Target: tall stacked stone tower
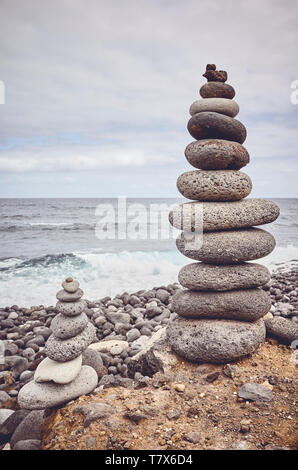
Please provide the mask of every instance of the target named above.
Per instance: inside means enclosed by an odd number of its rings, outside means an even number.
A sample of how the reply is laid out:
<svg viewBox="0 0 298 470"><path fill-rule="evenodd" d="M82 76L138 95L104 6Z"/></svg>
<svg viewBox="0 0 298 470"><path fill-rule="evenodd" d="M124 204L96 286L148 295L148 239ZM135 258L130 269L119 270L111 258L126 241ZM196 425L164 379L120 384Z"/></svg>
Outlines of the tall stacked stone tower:
<svg viewBox="0 0 298 470"><path fill-rule="evenodd" d="M209 81L200 88L201 98L190 106L191 117L188 123L188 131L195 140L186 147L185 154L188 161L196 170L188 171L178 177L177 186L181 194L192 201L176 207L170 214L170 223L183 231L177 238L177 247L182 254L196 261L183 267L179 274L179 281L185 289L177 291L172 300L172 306L178 317L169 324L167 332L170 344L176 353L191 361L202 362L224 363L238 359L254 351L265 340L265 327L262 317L269 311L271 304L269 295L260 287L269 281L270 273L263 265L249 262L267 256L275 248L275 240L271 234L257 226L272 222L279 216L279 207L269 200L246 198L252 190L252 183L248 175L239 170L249 162L249 154L242 145L246 138L246 130L242 123L234 118L239 113L239 106L233 99L235 95L235 89L226 83L227 75L226 71L217 71L215 65L208 64L204 76ZM197 232L198 204L202 215L203 234Z"/></svg>

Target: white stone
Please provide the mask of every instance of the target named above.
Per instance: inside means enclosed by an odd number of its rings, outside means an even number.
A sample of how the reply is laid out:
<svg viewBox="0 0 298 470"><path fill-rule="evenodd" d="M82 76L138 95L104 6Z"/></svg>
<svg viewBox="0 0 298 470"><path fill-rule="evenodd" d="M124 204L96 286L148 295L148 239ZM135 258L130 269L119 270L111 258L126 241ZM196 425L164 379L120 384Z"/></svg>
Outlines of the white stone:
<svg viewBox="0 0 298 470"><path fill-rule="evenodd" d="M90 344L89 347L90 348L96 351L107 353L110 353L112 348L113 348L114 351L117 346L117 354L120 354L128 348L129 344L127 341L119 340L108 340L106 341L102 341L95 343Z"/></svg>
<svg viewBox="0 0 298 470"><path fill-rule="evenodd" d="M34 377L34 381L38 383L43 382L47 382L52 381L58 384L65 384L69 383L79 374L82 364L82 354L74 359L66 362L59 362L46 358L39 364L35 372Z"/></svg>

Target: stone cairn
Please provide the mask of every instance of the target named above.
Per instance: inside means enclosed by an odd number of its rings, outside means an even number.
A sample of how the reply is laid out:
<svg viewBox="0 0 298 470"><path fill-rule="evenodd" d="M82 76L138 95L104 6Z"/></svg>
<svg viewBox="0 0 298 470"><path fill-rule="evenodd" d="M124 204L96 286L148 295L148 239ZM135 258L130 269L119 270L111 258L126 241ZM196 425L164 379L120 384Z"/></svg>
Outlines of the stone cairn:
<svg viewBox="0 0 298 470"><path fill-rule="evenodd" d="M248 262L268 255L275 247L274 237L267 231L254 227L272 222L279 216L279 208L274 202L262 199L243 199L251 193L252 185L249 176L239 170L249 162L249 154L242 145L246 137L246 130L242 123L234 118L239 113L239 106L233 99L235 95L235 89L226 83L227 75L226 71L217 71L215 65L209 64L204 75L209 81L200 88L201 99L194 102L190 108L191 117L188 123L188 131L195 140L186 147L185 155L189 163L198 170L189 171L179 176L176 186L183 196L193 201L177 206L169 215L170 224L183 231L176 240L177 247L181 253L197 262L186 265L179 271L179 281L185 289L180 289L172 298L172 309L179 315L167 328L168 339L174 351L182 357L195 362L227 363L253 352L265 339L265 326L262 317L271 309L270 297L261 287L269 281L270 273L263 265ZM196 216L200 204L203 233L197 233ZM201 245L189 245L189 240L196 241L202 239Z"/></svg>
<svg viewBox="0 0 298 470"><path fill-rule="evenodd" d="M94 340L96 336L96 329L89 321L84 311L86 307L86 302L82 300L83 292L79 287L79 283L68 277L62 284L63 289L58 292L56 308L59 313L51 322L52 335L48 339L45 346L46 357L38 366L35 372L33 380L26 384L19 392L18 401L20 406L27 409L46 409L64 403L94 390L98 383L98 376L95 369L86 364L84 360L84 353L86 349Z"/></svg>

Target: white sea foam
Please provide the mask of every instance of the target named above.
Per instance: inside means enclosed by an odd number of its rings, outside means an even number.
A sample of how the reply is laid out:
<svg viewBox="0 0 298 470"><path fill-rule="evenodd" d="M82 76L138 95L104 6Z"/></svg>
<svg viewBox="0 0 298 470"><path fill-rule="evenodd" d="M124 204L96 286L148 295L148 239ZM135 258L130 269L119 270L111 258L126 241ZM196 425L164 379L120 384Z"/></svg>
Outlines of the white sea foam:
<svg viewBox="0 0 298 470"><path fill-rule="evenodd" d="M49 255L24 262L20 259L12 259L0 261L0 307L16 304L22 307L29 307L33 305L54 305L56 301L55 295L60 288L61 282L64 278L70 275L79 280L85 293L85 299L95 300L108 295L112 296L125 292L133 292L143 289L149 289L156 286L167 285L177 281L178 272L183 265L193 261L186 258L177 251L139 251L133 252L123 251L119 253L89 253L77 252L67 255ZM277 247L272 254L256 262L266 265L272 271L282 264L285 268L290 267L294 260L298 260L298 247L291 245L285 247Z"/></svg>

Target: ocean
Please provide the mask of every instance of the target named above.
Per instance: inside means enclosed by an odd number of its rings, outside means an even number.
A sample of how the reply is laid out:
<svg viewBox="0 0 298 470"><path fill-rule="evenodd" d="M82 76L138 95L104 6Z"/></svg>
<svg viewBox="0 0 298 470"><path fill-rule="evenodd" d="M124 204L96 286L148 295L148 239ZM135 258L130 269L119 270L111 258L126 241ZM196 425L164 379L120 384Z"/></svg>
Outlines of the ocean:
<svg viewBox="0 0 298 470"><path fill-rule="evenodd" d="M54 305L56 301L55 295L60 288L62 280L69 276L76 278L80 283L88 300L97 300L107 295L111 296L125 292L133 292L176 282L179 269L190 261L178 252L175 245L175 232L170 233L167 215L170 207L183 199L130 199L126 201L128 218L123 218L117 199L84 199L0 199L0 308L15 304L21 307L29 307L35 305ZM289 265L298 258L298 199L272 199L279 205L281 212L280 216L274 223L261 227L271 232L275 236L277 245L273 253L258 261L273 270L280 264Z"/></svg>

